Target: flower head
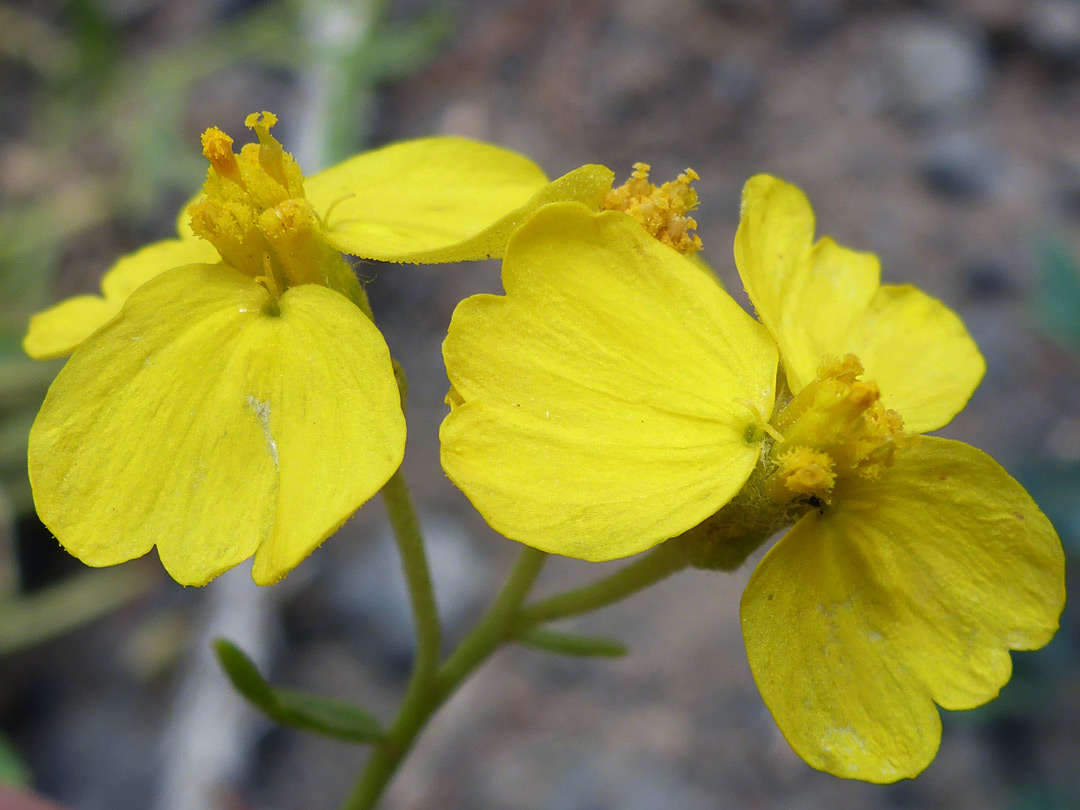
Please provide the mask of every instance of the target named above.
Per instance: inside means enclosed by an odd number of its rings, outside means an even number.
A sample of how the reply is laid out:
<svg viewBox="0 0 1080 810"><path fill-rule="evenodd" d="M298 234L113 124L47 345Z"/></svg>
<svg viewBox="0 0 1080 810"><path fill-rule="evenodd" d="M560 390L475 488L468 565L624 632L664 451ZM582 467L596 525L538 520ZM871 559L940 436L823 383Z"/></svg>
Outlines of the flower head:
<svg viewBox="0 0 1080 810"><path fill-rule="evenodd" d="M803 514L757 565L742 599L743 631L752 672L768 707L793 748L812 766L843 776L884 783L916 775L931 762L940 741L940 721L935 703L947 709L969 709L992 699L1011 674L1010 650L1038 649L1053 637L1064 602L1064 560L1055 530L1021 486L987 455L963 443L913 435L942 426L963 407L984 373L984 361L954 312L914 288L881 286L876 258L845 249L826 238L813 242L814 215L802 191L775 178L760 175L747 182L735 252L740 274L757 312L778 343L791 396L771 419L777 436L763 455L766 494L778 503L802 505Z"/></svg>
<svg viewBox="0 0 1080 810"><path fill-rule="evenodd" d="M757 413L772 410L777 354L770 338L697 264L654 237L629 215L616 211L596 213L577 203L546 206L511 238L502 270L506 296L477 295L461 303L455 311L444 347L452 409L440 431L444 469L497 531L543 550L590 560L608 560L638 553L701 522L735 496L757 462L761 443L746 440L756 430Z"/></svg>
<svg viewBox="0 0 1080 810"><path fill-rule="evenodd" d="M814 237L813 211L798 188L762 175L747 183L735 251L739 270L762 324L755 323L692 263L618 213L592 214L573 204L545 208L511 240L503 265L505 295L470 298L457 309L443 350L452 386L451 412L441 428L443 466L492 526L512 539L552 552L594 561L626 556L675 537L695 564L731 569L776 530L795 524L758 564L742 599L742 622L751 668L767 705L796 751L812 765L839 775L881 782L915 775L931 761L941 736L937 705L967 709L991 699L1010 675L1009 650L1039 648L1053 635L1064 600L1062 549L1054 530L1023 488L984 453L961 443L917 435L944 425L963 407L984 373L983 359L956 314L913 287L880 286L878 259ZM783 372L775 389L778 349Z"/></svg>
<svg viewBox="0 0 1080 810"><path fill-rule="evenodd" d="M597 206L611 185L610 171L589 165L551 183L531 161L499 148L459 138L432 138L395 144L353 158L308 179L270 132L277 118L264 112L247 118L259 141L234 152L232 139L216 127L203 133L203 151L210 165L204 188L181 221L180 238L154 244L118 262L102 279L102 296L79 296L34 317L23 345L35 357L72 355L51 387L30 434L29 469L38 514L66 549L91 566L111 565L141 556L156 546L166 570L181 584L201 584L253 555L253 578L269 585L289 572L385 483L403 458L405 425L389 352L367 309L366 296L340 251L392 261L450 261L500 254L515 224L551 199L583 199Z"/></svg>
<svg viewBox="0 0 1080 810"><path fill-rule="evenodd" d="M188 264L217 262L227 257L251 276L274 280L263 273L261 249L265 247L275 273L284 274L283 262L290 263L295 283L302 283L306 270L298 259L316 243L326 268L342 266L329 258L328 249L369 259L408 263L443 263L501 256L512 231L545 203L572 199L597 208L611 188L613 173L603 166L585 165L549 182L541 169L523 156L495 146L455 136L423 138L395 143L356 156L307 178L269 131L278 121L272 113L250 114L245 121L259 139L234 154L232 139L215 126L203 132L203 149L210 165L203 191L180 212L177 223L179 238L154 243L120 259L102 278L102 295L75 296L33 316L23 346L36 359L64 356L118 314L129 295L159 273ZM352 273L315 282L348 289L348 298L363 295Z"/></svg>

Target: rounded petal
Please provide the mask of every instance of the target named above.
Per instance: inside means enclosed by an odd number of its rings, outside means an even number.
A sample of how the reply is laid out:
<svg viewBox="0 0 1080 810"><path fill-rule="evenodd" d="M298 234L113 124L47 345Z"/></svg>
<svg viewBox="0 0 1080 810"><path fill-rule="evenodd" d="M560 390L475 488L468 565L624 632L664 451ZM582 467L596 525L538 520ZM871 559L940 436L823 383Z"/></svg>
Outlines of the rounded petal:
<svg viewBox="0 0 1080 810"><path fill-rule="evenodd" d="M564 203L546 207L513 236L502 268L506 296L474 296L457 307L444 347L453 407L441 430L443 468L497 531L545 551L591 560L607 560L635 554L695 526L726 503L744 483L758 457L761 439L754 435L762 415L772 411L777 356L769 336L697 265L654 239L630 217L616 211L596 215L580 204Z"/></svg>
<svg viewBox="0 0 1080 810"><path fill-rule="evenodd" d="M1064 556L1056 532L1023 488L986 454L963 443L925 437L918 446L906 449L882 479L844 481L834 508L805 517L765 555L752 576L742 599L743 631L752 672L767 706L795 751L812 766L840 776L885 783L916 775L932 761L940 740L940 721L934 702L952 710L973 708L993 698L1011 675L1010 649L1035 649L1047 643L1056 630L1064 602Z"/></svg>
<svg viewBox="0 0 1080 810"><path fill-rule="evenodd" d="M860 322L843 344L863 361L866 378L876 381L881 388L884 405L902 414L907 429L919 433L941 428L964 408L985 373L985 361L959 317L941 302L910 286L884 286L879 288Z"/></svg>
<svg viewBox="0 0 1080 810"><path fill-rule="evenodd" d="M826 238L813 245L815 224L813 211L803 191L768 174L751 178L744 187L740 223L735 242L735 257L740 276L760 319L769 329L779 345L789 387L796 393L816 377L821 357L832 349L823 346L821 341L848 334L871 301L880 281L880 266L874 255L849 250Z"/></svg>
<svg viewBox="0 0 1080 810"><path fill-rule="evenodd" d="M24 350L35 359L45 359L68 355L81 343L120 312L125 300L133 291L164 271L185 265L218 261L218 254L209 243L195 239L172 239L153 243L118 260L102 279L102 296L83 295L67 299L32 317L23 344Z"/></svg>
<svg viewBox="0 0 1080 810"><path fill-rule="evenodd" d="M963 408L981 380L986 364L958 316L942 303L909 286L900 287L880 286L880 265L875 255L850 250L825 237L813 244L814 216L807 197L796 187L771 176L758 175L744 187L741 220L735 243L736 263L749 296L759 316L778 342L789 386L796 393L816 377L822 357L857 354L866 369L865 377L879 383L886 406L900 412L908 429L921 432L941 427Z"/></svg>
<svg viewBox="0 0 1080 810"><path fill-rule="evenodd" d="M613 174L603 166L586 166L550 183L541 169L522 155L494 146L459 137L431 137L398 143L355 156L306 180L305 194L326 221L326 237L336 248L350 254L383 261L441 263L501 256L511 232L545 202L575 200L598 206L611 185Z"/></svg>
<svg viewBox="0 0 1080 810"><path fill-rule="evenodd" d="M160 276L133 293L122 313L75 352L53 383L30 434L29 469L38 514L67 550L91 566L111 565L142 555L157 545L164 566L179 583L199 585L255 553L254 579L262 585L276 581L302 560L388 479L402 459L405 430L387 347L372 322L342 296L316 284L292 288L279 299L280 314L271 314L267 290L246 276L220 265L178 268Z"/></svg>
<svg viewBox="0 0 1080 810"><path fill-rule="evenodd" d="M51 307L35 314L31 317L26 334L23 339L23 350L33 359L42 360L66 356L101 326L117 315L122 305L108 301L104 297L96 295L81 295L65 299Z"/></svg>

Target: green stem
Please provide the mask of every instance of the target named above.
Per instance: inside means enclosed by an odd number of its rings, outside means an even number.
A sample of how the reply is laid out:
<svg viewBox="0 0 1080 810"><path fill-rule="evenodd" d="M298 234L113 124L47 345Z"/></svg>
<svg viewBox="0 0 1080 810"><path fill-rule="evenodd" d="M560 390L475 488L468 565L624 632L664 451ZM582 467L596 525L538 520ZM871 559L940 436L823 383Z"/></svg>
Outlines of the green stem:
<svg viewBox="0 0 1080 810"><path fill-rule="evenodd" d="M525 546L510 576L488 611L471 634L462 641L439 670L438 683L441 691L447 695L451 694L462 681L499 646L510 638L521 605L529 593L547 558L547 554Z"/></svg>
<svg viewBox="0 0 1080 810"><path fill-rule="evenodd" d="M438 670L433 681L417 685L415 679L411 682L398 715L385 740L377 746L352 793L341 810L371 810L426 723L466 679L500 647L538 624L585 613L610 605L652 585L687 566L686 556L673 544L665 543L635 562L592 584L522 607L547 557L544 553L526 547L496 599L474 630L463 640Z"/></svg>
<svg viewBox="0 0 1080 810"><path fill-rule="evenodd" d="M476 628L458 647L432 681L412 679L398 715L386 738L376 747L351 795L342 806L342 810L370 810L375 804L428 720L446 701L463 679L507 639L515 613L531 589L548 555L525 547L509 577L490 608Z"/></svg>
<svg viewBox="0 0 1080 810"><path fill-rule="evenodd" d="M687 566L688 562L682 551L672 542L662 544L638 560L591 584L532 604L521 610L517 617L515 632L520 633L537 624L563 618L567 618L606 607L650 586Z"/></svg>
<svg viewBox="0 0 1080 810"><path fill-rule="evenodd" d="M417 650L410 687L429 681L433 676L438 665L441 643L440 621L420 526L403 476L399 468L383 487L382 493L400 553L416 630Z"/></svg>

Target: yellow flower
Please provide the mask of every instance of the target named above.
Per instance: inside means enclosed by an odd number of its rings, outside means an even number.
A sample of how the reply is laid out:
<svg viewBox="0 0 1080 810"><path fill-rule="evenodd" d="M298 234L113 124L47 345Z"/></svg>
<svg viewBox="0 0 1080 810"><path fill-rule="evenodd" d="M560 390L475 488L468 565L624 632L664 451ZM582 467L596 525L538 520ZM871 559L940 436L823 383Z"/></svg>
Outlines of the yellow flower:
<svg viewBox="0 0 1080 810"><path fill-rule="evenodd" d="M604 166L587 165L549 182L541 169L522 156L494 146L451 135L399 142L356 156L303 180L303 194L319 222L321 239L339 251L369 259L409 263L443 263L501 256L510 233L540 206L554 200L577 200L596 207L609 192L613 176ZM86 295L70 298L32 318L23 346L35 360L64 356L119 313L130 293L163 271L188 264L218 262L221 258L210 242L194 237L188 205L184 207L177 220L178 238L154 243L122 258L102 276L102 296ZM204 146L227 163L232 140L214 127L204 133ZM277 118L264 112L265 120L249 115L247 123L263 133L267 150L281 149L267 132ZM244 150L256 159L263 146L249 145ZM240 157L241 166L252 159Z"/></svg>
<svg viewBox="0 0 1080 810"><path fill-rule="evenodd" d="M628 218L567 204L544 208L510 240L502 271L506 296L476 296L457 307L444 348L452 409L441 430L443 467L493 527L509 537L547 551L594 561L628 556L675 537L695 563L730 568L775 530L795 524L757 566L741 604L750 665L767 705L795 750L813 766L843 776L883 782L915 775L930 763L941 737L936 703L948 709L970 708L991 699L1010 676L1010 649L1036 649L1052 637L1064 600L1063 550L1052 527L1020 485L988 456L964 444L915 434L944 425L962 408L983 375L983 359L955 313L912 287L881 286L877 259L814 237L813 213L800 190L763 175L748 182L736 247L738 268L767 333L688 260L651 238ZM783 362L780 393L774 389L778 347Z"/></svg>
<svg viewBox="0 0 1080 810"><path fill-rule="evenodd" d="M444 346L452 410L440 429L443 467L497 532L543 550L589 560L608 560L635 554L687 530L716 512L740 489L759 459L758 414L772 410L778 353L766 330L742 310L707 272L619 211L593 212L577 203L547 205L512 237L501 269L506 296L476 295L457 306Z"/></svg>
<svg viewBox="0 0 1080 810"><path fill-rule="evenodd" d="M72 355L51 387L29 437L29 470L38 514L67 550L91 566L112 565L143 555L156 545L164 567L179 583L200 585L254 554L253 579L269 585L290 571L378 490L397 469L404 450L405 426L387 345L367 313L366 297L340 251L391 261L453 261L501 254L509 233L532 211L552 199L583 199L597 206L611 185L610 171L588 166L550 183L532 162L505 150L459 138L431 138L396 144L352 158L307 180L269 131L276 118L265 112L246 119L259 140L234 154L230 137L214 127L203 134L203 149L211 167L202 193L181 223L180 238L159 242L122 259L104 276L101 296L79 296L34 317L24 344L33 357Z"/></svg>
<svg viewBox="0 0 1080 810"><path fill-rule="evenodd" d="M912 435L945 425L966 403L985 371L982 357L954 312L912 287L880 285L877 258L842 248L826 237L813 243L814 215L802 191L775 178L758 175L745 187L735 253L739 271L757 312L778 343L791 399L778 410L770 427L779 434L764 455L765 491L773 500L805 504L803 515L758 564L741 599L742 626L751 669L767 706L795 751L814 767L845 777L885 783L917 775L933 760L942 734L937 705L950 710L970 709L994 698L1012 674L1009 651L1040 648L1054 635L1064 603L1064 554L1054 529L1023 488L986 454L961 442Z"/></svg>

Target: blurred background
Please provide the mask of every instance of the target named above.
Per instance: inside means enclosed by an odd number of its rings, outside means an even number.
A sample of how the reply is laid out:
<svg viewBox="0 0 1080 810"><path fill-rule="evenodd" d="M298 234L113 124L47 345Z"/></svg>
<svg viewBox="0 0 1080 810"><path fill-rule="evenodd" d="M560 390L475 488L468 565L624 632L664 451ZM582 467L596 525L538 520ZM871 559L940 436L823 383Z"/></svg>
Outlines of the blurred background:
<svg viewBox="0 0 1080 810"><path fill-rule="evenodd" d="M522 150L555 176L586 162L607 163L623 179L634 161L650 162L658 183L690 165L700 173L702 254L740 296L731 254L741 183L764 170L803 185L816 207L821 231L882 257L886 282L914 282L960 311L987 357L988 375L966 411L941 433L987 449L1025 483L1056 524L1070 556L1069 585L1075 591L1080 553L1080 0L430 0L0 0L0 783L28 785L75 810L288 810L332 808L345 796L365 756L363 749L270 725L235 697L208 653L210 638L227 636L252 655L275 681L350 699L389 719L400 697L412 654L408 609L381 504L374 500L281 585L258 590L244 565L201 590L180 588L149 558L114 569L88 570L66 555L35 518L25 475L26 431L59 363L31 363L19 348L28 315L66 295L96 291L99 276L121 253L173 233L177 212L202 181L199 132L215 124L245 141L244 115L267 108L282 118L276 133L309 174L367 146L426 134L463 134ZM608 810L739 808L978 808L982 810L1064 810L1080 806L1080 610L1070 605L1056 640L1041 652L1014 655L1015 675L998 700L974 712L946 714L941 754L919 780L884 788L843 781L811 770L790 751L761 702L745 665L737 603L750 568L731 576L693 571L571 626L625 640L633 652L623 660L582 661L511 648L500 653L436 719L385 800L386 809ZM455 303L469 293L499 290L497 263L433 268L358 265L387 339L411 379L410 436L405 467L427 527L438 594L451 640L460 637L500 583L517 549L488 530L438 468L437 431L447 384L438 349ZM598 567L554 559L540 583L544 592L596 577Z"/></svg>

